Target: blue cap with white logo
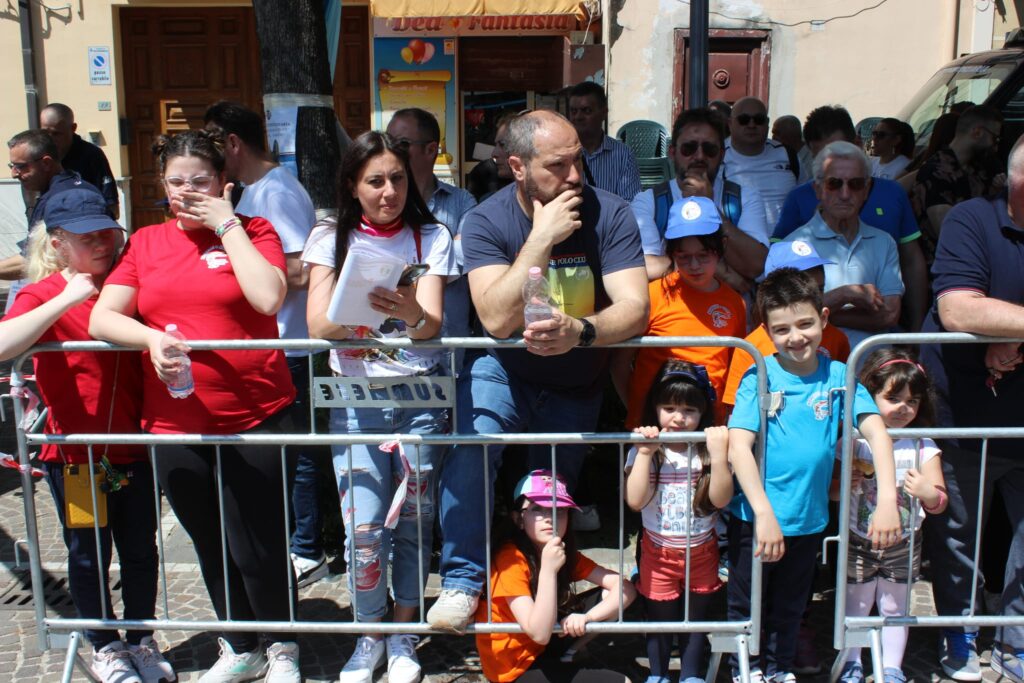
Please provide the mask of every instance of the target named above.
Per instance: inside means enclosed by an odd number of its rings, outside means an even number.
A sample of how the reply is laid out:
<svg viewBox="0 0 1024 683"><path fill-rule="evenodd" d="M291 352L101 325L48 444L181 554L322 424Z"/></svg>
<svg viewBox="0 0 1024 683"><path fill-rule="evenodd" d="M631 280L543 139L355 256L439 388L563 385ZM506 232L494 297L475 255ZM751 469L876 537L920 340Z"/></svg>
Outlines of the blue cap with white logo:
<svg viewBox="0 0 1024 683"><path fill-rule="evenodd" d="M711 199L701 196L683 197L675 201L670 208L665 237L666 239L713 234L720 229L722 220L717 208Z"/></svg>
<svg viewBox="0 0 1024 683"><path fill-rule="evenodd" d="M794 240L774 243L770 248L766 260L764 271L765 275L781 268L794 268L801 271L808 270L818 266L835 265L835 262L821 258L811 243L801 240Z"/></svg>

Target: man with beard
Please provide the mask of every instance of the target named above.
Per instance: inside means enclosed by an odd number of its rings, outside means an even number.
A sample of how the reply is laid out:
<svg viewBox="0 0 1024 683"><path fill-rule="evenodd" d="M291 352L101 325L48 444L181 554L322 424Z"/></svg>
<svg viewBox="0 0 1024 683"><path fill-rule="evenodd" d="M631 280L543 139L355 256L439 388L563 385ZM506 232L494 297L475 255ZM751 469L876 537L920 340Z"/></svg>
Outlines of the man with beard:
<svg viewBox="0 0 1024 683"><path fill-rule="evenodd" d="M677 118L672 129L671 150L677 176L674 182L670 181L640 193L634 199L631 206L640 229L648 277L653 281L666 274L673 263L666 253L665 231L668 217L668 208L681 197L704 196L713 200L722 216L722 224L727 242L724 258L719 264L719 276L739 293L749 292L754 280L762 272L769 245L769 229L761 196L754 188L733 183L720 171L724 154L725 128L722 118L707 108L685 110Z"/></svg>
<svg viewBox="0 0 1024 683"><path fill-rule="evenodd" d="M501 190L467 216L463 225L463 250L472 299L484 328L495 338L525 337L526 348L497 348L467 360L457 387L458 434L537 432L586 432L595 430L611 351L603 347L643 333L648 317L647 283L638 229L627 202L612 194L583 184L582 147L571 123L553 111L537 111L516 118L510 122L506 145L515 182ZM441 560L442 594L426 617L434 628L461 633L475 613L485 580L488 503L493 504L493 496L485 496L485 486L492 487L502 458L502 444L491 444L485 454L480 445L457 445L451 452L440 477L440 518L444 541ZM545 271L552 293L551 317L524 325L522 288L533 266ZM586 446L559 446L556 467L571 493L575 489ZM549 446L531 446L526 469L551 468L551 451Z"/></svg>
<svg viewBox="0 0 1024 683"><path fill-rule="evenodd" d="M897 323L904 291L896 244L890 235L863 222L860 213L870 191L872 181L870 160L860 147L845 141L837 141L824 146L813 162L814 187L819 203L819 210L808 223L790 234L785 241L802 241L812 246L821 258L831 262L825 265L825 306L830 310L829 323L837 325L847 334L851 348L870 335L887 331Z"/></svg>
<svg viewBox="0 0 1024 683"><path fill-rule="evenodd" d="M1001 189L1002 181L997 188L993 188L993 177L984 171L988 160L997 151L1003 120L1001 113L996 109L985 106L975 106L965 111L958 119L954 138L948 147L938 150L919 170L909 196L924 237L926 261L931 264L942 221L953 206L968 199L992 196L992 189Z"/></svg>

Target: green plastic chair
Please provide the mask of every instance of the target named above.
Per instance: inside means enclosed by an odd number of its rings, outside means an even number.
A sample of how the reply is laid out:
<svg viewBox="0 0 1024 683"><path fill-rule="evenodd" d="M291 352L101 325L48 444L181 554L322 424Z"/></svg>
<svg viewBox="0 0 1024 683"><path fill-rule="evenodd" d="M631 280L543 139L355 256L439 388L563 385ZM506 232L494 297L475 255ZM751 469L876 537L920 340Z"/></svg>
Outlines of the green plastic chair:
<svg viewBox="0 0 1024 683"><path fill-rule="evenodd" d="M625 123L618 129L617 138L629 146L638 160L642 158L655 158L667 156L669 147L669 135L667 129L659 123L647 120L637 120Z"/></svg>
<svg viewBox="0 0 1024 683"><path fill-rule="evenodd" d="M636 158L642 189L646 190L672 178L673 174L670 161L667 157L656 157L652 158Z"/></svg>

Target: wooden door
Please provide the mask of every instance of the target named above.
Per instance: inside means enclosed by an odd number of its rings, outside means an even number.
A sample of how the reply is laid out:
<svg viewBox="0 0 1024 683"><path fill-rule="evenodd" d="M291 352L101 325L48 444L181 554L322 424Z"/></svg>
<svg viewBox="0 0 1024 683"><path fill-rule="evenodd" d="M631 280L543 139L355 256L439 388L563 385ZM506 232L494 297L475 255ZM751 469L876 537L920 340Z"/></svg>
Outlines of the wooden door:
<svg viewBox="0 0 1024 683"><path fill-rule="evenodd" d="M157 164L151 152L152 141L159 135L203 126L202 116L208 106L221 99L235 100L262 112L259 55L252 8L127 8L121 10L122 59L126 106L124 138L129 148L129 172L131 176L132 224L135 229L164 220L164 208L158 204L164 197Z"/></svg>
<svg viewBox="0 0 1024 683"><path fill-rule="evenodd" d="M770 32L759 30L714 29L709 31L708 101L719 99L731 104L745 96L755 96L768 104L770 64ZM689 61L689 29L676 29L675 34L675 45L673 105L673 120L689 103L688 65Z"/></svg>
<svg viewBox="0 0 1024 683"><path fill-rule="evenodd" d="M370 48L368 7L345 5L342 10L340 42L334 80L334 98L336 115L352 139L371 128L371 79L369 59Z"/></svg>

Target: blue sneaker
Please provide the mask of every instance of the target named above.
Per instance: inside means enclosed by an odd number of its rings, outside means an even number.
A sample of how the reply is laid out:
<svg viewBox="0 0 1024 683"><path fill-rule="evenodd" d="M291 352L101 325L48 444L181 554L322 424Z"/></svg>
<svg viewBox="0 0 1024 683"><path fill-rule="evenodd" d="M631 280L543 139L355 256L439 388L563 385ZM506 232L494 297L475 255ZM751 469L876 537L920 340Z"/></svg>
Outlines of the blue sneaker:
<svg viewBox="0 0 1024 683"><path fill-rule="evenodd" d="M885 667L883 670L883 683L906 683L906 677L900 669L892 667Z"/></svg>
<svg viewBox="0 0 1024 683"><path fill-rule="evenodd" d="M860 662L852 661L847 661L844 665L839 675L838 681L841 683L863 683L864 679L864 672Z"/></svg>
<svg viewBox="0 0 1024 683"><path fill-rule="evenodd" d="M943 629L939 650L941 667L949 678L959 681L972 682L981 681L982 677L976 643L977 632L968 632L956 630Z"/></svg>
<svg viewBox="0 0 1024 683"><path fill-rule="evenodd" d="M1011 651L1001 644L997 644L993 646L991 658L991 669L995 672L1009 679L1015 683L1024 683L1024 650Z"/></svg>
<svg viewBox="0 0 1024 683"><path fill-rule="evenodd" d="M671 683L670 678L655 675L651 675L646 679L645 679L644 683Z"/></svg>

